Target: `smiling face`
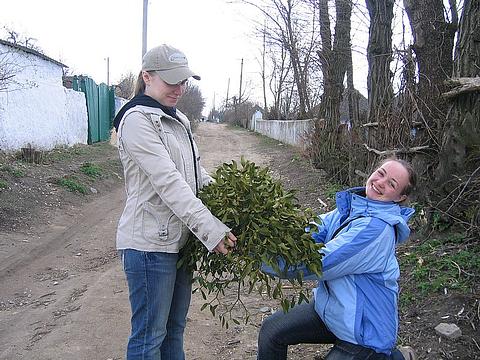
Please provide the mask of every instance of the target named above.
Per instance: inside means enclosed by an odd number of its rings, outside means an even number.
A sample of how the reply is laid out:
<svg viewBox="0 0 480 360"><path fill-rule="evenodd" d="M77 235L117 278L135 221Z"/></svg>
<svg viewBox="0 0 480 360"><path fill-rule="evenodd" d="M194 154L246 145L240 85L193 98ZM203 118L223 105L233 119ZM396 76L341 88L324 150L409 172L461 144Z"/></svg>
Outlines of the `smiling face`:
<svg viewBox="0 0 480 360"><path fill-rule="evenodd" d="M160 78L159 75L154 72L148 72L144 71L142 75L145 83L145 95L147 95L158 101L161 104L168 107L175 107L180 98L183 94L186 86L186 81L182 81L181 83L172 85L167 83Z"/></svg>
<svg viewBox="0 0 480 360"><path fill-rule="evenodd" d="M371 174L366 183L366 196L368 199L387 202L391 201L398 202L404 201L407 196L403 194L404 190L409 183L409 172L404 166L395 160L391 160L386 162Z"/></svg>

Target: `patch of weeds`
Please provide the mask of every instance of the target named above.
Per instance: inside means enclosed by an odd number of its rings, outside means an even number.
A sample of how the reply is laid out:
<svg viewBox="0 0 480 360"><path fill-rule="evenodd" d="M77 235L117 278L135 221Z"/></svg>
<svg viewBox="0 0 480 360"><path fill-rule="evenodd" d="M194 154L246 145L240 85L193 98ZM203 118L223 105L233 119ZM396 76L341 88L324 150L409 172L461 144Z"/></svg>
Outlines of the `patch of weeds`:
<svg viewBox="0 0 480 360"><path fill-rule="evenodd" d="M5 181L0 179L0 190L2 190L8 188L8 183Z"/></svg>
<svg viewBox="0 0 480 360"><path fill-rule="evenodd" d="M429 224L428 220L424 205L420 203L416 202L411 203L406 206L408 206L415 209L415 213L414 214L411 218L409 222L410 224L410 228L413 230L420 230L425 229L429 227L428 222Z"/></svg>
<svg viewBox="0 0 480 360"><path fill-rule="evenodd" d="M86 175L92 178L96 178L101 176L102 172L102 169L98 165L90 163L91 162L85 162L87 163L83 163L80 168L80 171Z"/></svg>
<svg viewBox="0 0 480 360"><path fill-rule="evenodd" d="M24 177L25 175L25 173L21 170L14 167L6 164L7 165L1 165L0 167L0 171L7 173L17 178Z"/></svg>
<svg viewBox="0 0 480 360"><path fill-rule="evenodd" d="M53 163L57 162L68 161L72 159L78 155L84 155L88 154L88 147L85 145L77 145L69 148L65 147L59 147L44 153L44 161L48 163Z"/></svg>
<svg viewBox="0 0 480 360"><path fill-rule="evenodd" d="M87 194L87 188L82 184L76 178L72 176L73 177L65 177L57 180L57 183L61 186L72 192L78 192L82 194Z"/></svg>
<svg viewBox="0 0 480 360"><path fill-rule="evenodd" d="M296 162L301 161L301 156L298 154L294 154L292 157L291 161L292 163L298 161Z"/></svg>
<svg viewBox="0 0 480 360"><path fill-rule="evenodd" d="M340 184L336 183L329 183L325 189L325 192L324 192L327 197L331 199L333 198L334 199L337 192L342 191L344 188L345 187Z"/></svg>
<svg viewBox="0 0 480 360"><path fill-rule="evenodd" d="M400 308L406 308L408 307L415 302L416 298L415 294L412 292L408 290L403 290L402 288L402 291L400 293L399 304Z"/></svg>
<svg viewBox="0 0 480 360"><path fill-rule="evenodd" d="M480 268L480 245L475 242L470 244L465 238L465 235L461 233L453 233L426 240L414 248L412 252L406 253L399 258L401 266L407 268L410 276L413 280L412 285L412 291L418 290L418 294L424 296L432 292L439 292L451 289L466 293L475 285L475 278Z"/></svg>
<svg viewBox="0 0 480 360"><path fill-rule="evenodd" d="M437 211L435 211L432 216L432 229L436 231L443 232L447 230L451 225L451 222L450 222L446 219Z"/></svg>

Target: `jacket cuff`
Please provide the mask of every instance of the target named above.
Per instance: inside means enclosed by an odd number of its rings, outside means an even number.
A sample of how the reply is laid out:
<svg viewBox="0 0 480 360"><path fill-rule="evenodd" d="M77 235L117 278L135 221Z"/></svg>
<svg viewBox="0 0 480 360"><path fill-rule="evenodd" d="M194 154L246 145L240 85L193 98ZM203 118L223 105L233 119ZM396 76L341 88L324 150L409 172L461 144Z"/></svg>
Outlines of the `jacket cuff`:
<svg viewBox="0 0 480 360"><path fill-rule="evenodd" d="M197 222L189 226L190 231L198 238L209 251L212 251L218 244L228 233L231 229L224 224L218 219L212 215L212 219L203 223Z"/></svg>

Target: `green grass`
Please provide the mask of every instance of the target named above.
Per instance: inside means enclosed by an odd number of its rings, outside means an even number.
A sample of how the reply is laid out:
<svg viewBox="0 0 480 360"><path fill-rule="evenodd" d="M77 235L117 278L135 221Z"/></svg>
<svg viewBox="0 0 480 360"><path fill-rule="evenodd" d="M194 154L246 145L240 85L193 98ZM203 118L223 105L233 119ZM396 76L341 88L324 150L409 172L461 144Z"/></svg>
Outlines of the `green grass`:
<svg viewBox="0 0 480 360"><path fill-rule="evenodd" d="M8 188L8 183L5 181L0 179L0 190Z"/></svg>
<svg viewBox="0 0 480 360"><path fill-rule="evenodd" d="M417 297L423 297L434 292L438 293L453 290L462 293L469 293L476 283L480 268L480 243L473 241L469 241L463 233L451 233L447 235L441 235L425 240L417 246L410 248L411 251L399 256L400 265L402 269L402 277L411 279L407 285L407 290L401 294L401 304L407 304Z"/></svg>
<svg viewBox="0 0 480 360"><path fill-rule="evenodd" d="M24 177L25 175L25 174L22 170L18 169L11 165L6 164L4 165L0 165L0 171L3 172L7 173L17 178Z"/></svg>
<svg viewBox="0 0 480 360"><path fill-rule="evenodd" d="M335 183L329 183L325 190L325 194L328 198L333 199L335 198L336 193L345 189L345 186Z"/></svg>
<svg viewBox="0 0 480 360"><path fill-rule="evenodd" d="M68 161L73 159L79 155L88 155L93 153L98 152L98 148L106 148L112 146L107 141L89 145L77 145L70 147L59 147L44 153L44 162L50 163L55 162L59 162Z"/></svg>
<svg viewBox="0 0 480 360"><path fill-rule="evenodd" d="M86 175L92 178L96 178L101 176L102 172L102 169L98 165L90 163L91 162L86 162L80 167L80 171Z"/></svg>
<svg viewBox="0 0 480 360"><path fill-rule="evenodd" d="M57 183L61 186L72 192L78 192L82 194L87 194L88 191L86 186L80 183L76 178L72 176L73 177L67 177L59 179L58 179Z"/></svg>

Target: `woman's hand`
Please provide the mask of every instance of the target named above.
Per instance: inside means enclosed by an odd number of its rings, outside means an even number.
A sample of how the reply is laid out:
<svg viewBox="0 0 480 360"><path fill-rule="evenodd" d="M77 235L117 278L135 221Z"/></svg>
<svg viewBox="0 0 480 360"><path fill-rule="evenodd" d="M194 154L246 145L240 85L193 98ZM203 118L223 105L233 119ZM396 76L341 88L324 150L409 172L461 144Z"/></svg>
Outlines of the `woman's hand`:
<svg viewBox="0 0 480 360"><path fill-rule="evenodd" d="M224 255L228 254L231 250L235 248L236 243L237 239L230 231L226 236L226 237L221 240L213 250L213 252L218 253L224 254Z"/></svg>

